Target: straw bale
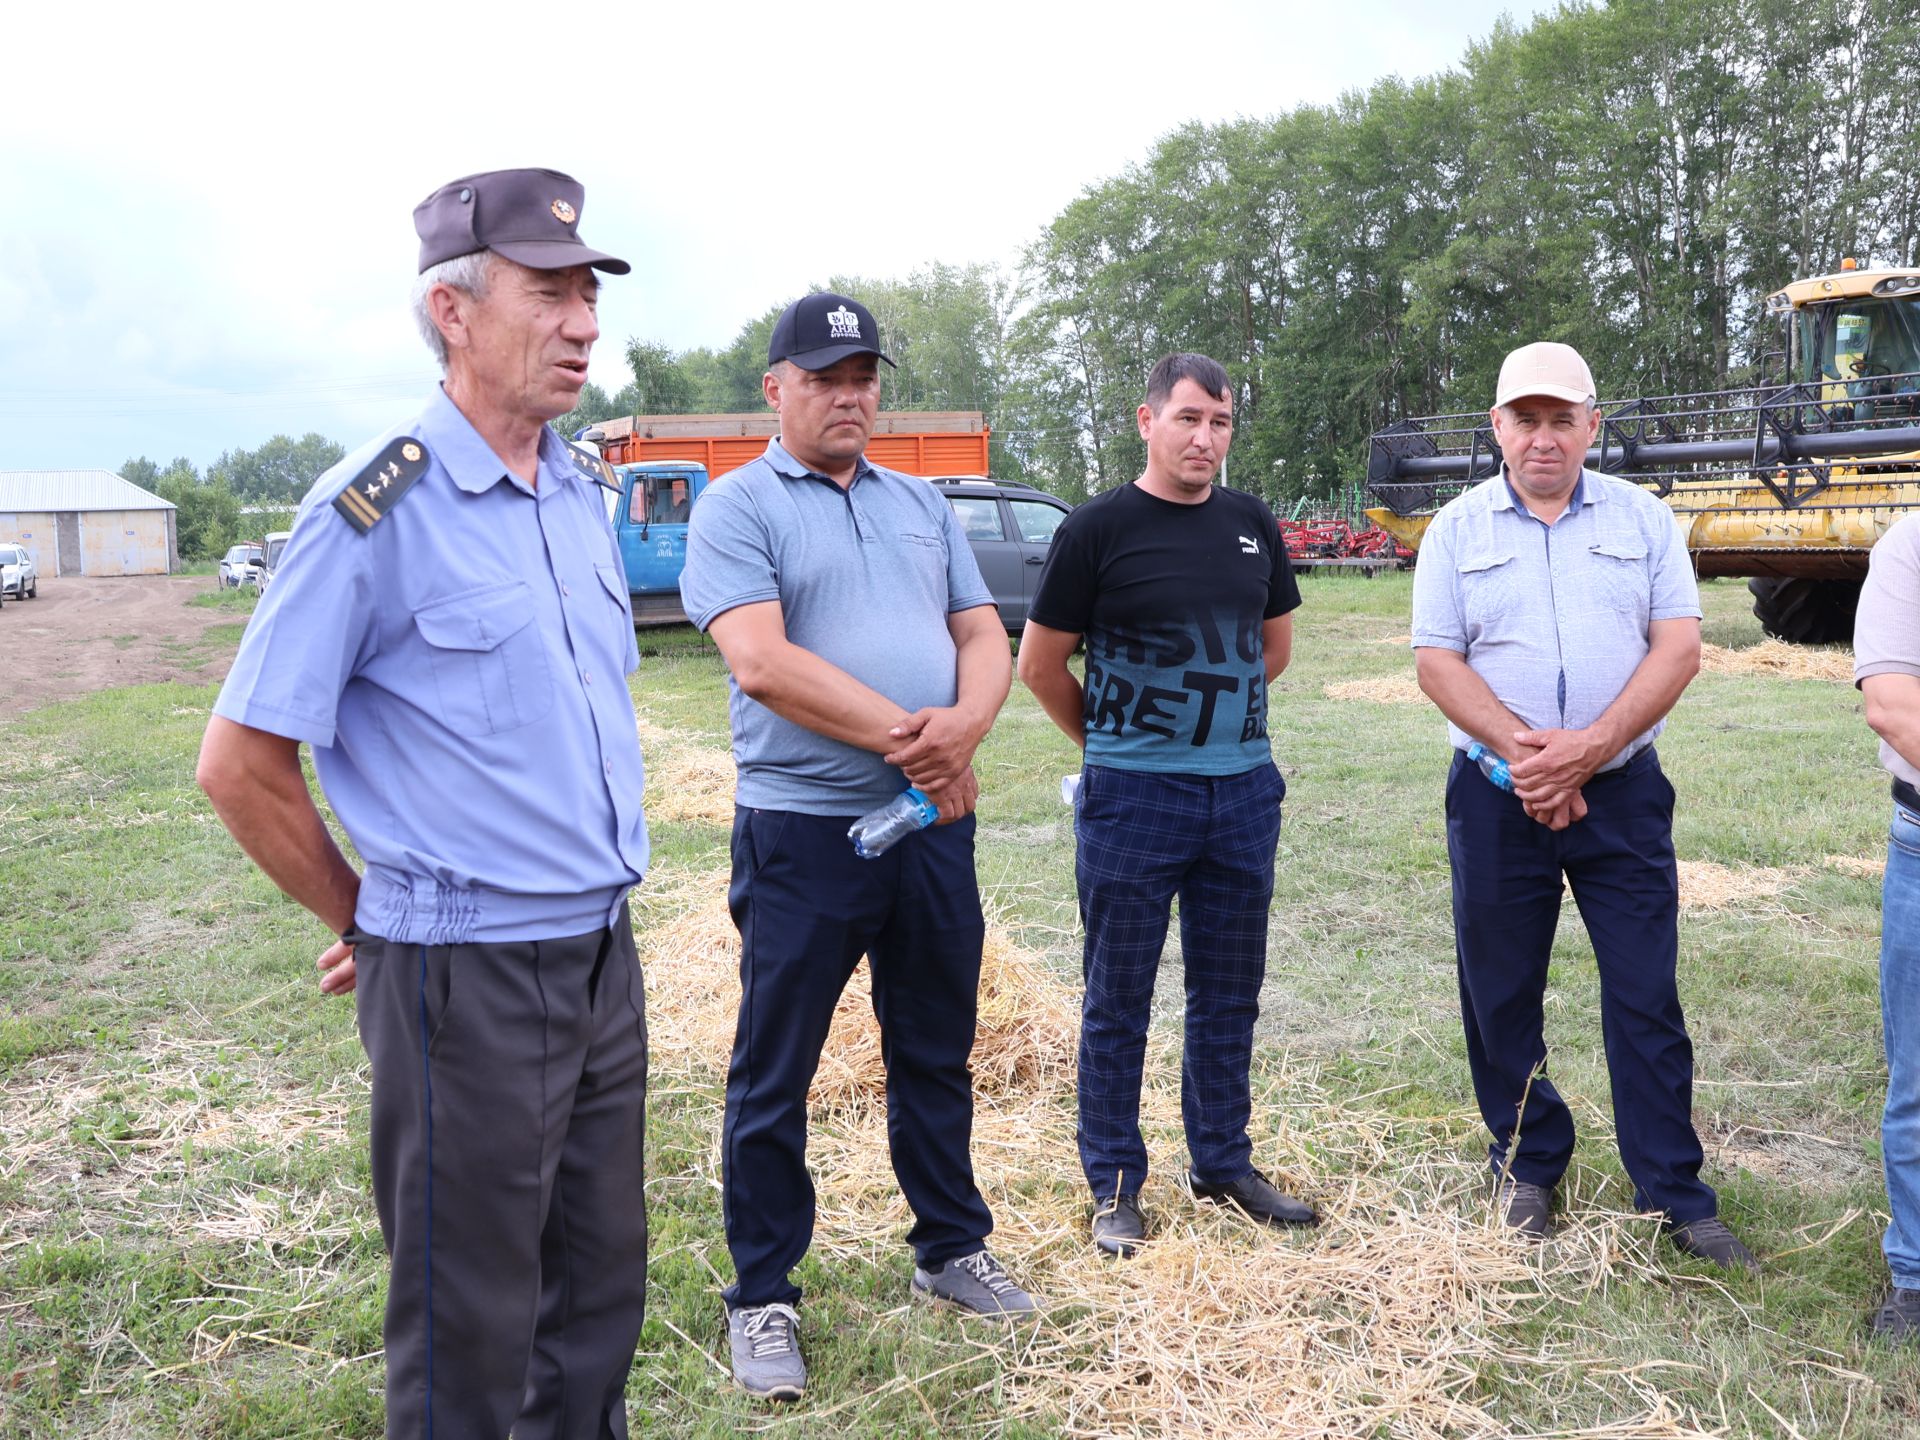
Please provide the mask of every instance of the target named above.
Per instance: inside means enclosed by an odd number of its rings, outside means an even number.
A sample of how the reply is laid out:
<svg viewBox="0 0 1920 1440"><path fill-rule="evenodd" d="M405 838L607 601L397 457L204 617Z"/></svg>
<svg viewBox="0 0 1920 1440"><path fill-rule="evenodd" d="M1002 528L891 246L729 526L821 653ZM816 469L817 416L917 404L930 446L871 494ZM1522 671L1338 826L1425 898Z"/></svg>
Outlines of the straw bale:
<svg viewBox="0 0 1920 1440"><path fill-rule="evenodd" d="M1847 856L1830 854L1823 857L1823 864L1828 868L1844 874L1862 878L1881 879L1885 870L1885 856Z"/></svg>
<svg viewBox="0 0 1920 1440"><path fill-rule="evenodd" d="M1791 870L1754 866L1733 867L1707 861L1679 860L1678 865L1681 908L1700 911L1718 911L1739 908L1753 901L1776 895L1790 886L1796 878Z"/></svg>
<svg viewBox="0 0 1920 1440"><path fill-rule="evenodd" d="M1410 674L1340 682L1325 686L1323 692L1327 698L1344 701L1364 701L1379 704L1424 704L1431 703Z"/></svg>
<svg viewBox="0 0 1920 1440"><path fill-rule="evenodd" d="M1818 680L1849 684L1853 682L1853 657L1850 648L1801 646L1775 639L1769 639L1749 647L1734 649L1709 643L1702 644L1702 668L1709 672L1739 676L1763 676L1791 679Z"/></svg>

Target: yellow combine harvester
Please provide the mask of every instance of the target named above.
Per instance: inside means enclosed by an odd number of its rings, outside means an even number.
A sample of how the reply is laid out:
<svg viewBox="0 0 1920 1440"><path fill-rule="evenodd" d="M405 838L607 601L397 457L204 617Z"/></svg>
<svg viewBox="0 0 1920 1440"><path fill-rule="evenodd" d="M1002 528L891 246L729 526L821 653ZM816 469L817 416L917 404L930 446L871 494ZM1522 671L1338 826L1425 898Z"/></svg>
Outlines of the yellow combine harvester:
<svg viewBox="0 0 1920 1440"><path fill-rule="evenodd" d="M1798 282L1768 297L1767 309L1786 323L1788 382L1755 388L1600 403L1603 425L1587 466L1647 485L1673 508L1701 576L1749 576L1756 614L1769 634L1806 644L1848 639L1869 549L1894 521L1920 506L1920 270L1860 270L1847 260L1840 272ZM1372 436L1367 484L1380 505L1367 515L1416 550L1429 518L1446 499L1499 471L1500 459L1485 412L1405 420Z"/></svg>

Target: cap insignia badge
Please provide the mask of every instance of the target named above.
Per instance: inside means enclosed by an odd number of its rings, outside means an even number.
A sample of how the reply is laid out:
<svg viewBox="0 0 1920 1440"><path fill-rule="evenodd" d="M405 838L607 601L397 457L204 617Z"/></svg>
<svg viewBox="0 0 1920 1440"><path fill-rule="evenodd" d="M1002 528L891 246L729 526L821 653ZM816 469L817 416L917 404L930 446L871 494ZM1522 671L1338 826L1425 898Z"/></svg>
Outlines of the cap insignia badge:
<svg viewBox="0 0 1920 1440"><path fill-rule="evenodd" d="M551 213L564 224L572 224L576 218L576 212L573 206L563 199L555 199L550 206Z"/></svg>
<svg viewBox="0 0 1920 1440"><path fill-rule="evenodd" d="M831 340L858 340L862 338L857 314L843 306L827 313L825 317L829 323Z"/></svg>

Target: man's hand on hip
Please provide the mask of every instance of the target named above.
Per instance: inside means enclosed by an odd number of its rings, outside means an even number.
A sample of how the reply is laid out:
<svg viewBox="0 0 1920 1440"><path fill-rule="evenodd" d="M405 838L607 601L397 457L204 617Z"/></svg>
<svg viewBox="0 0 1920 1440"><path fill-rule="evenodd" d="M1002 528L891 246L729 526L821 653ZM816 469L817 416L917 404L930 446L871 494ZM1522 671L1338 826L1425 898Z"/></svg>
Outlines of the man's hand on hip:
<svg viewBox="0 0 1920 1440"><path fill-rule="evenodd" d="M890 734L905 743L883 757L887 763L900 767L911 784L928 793L953 785L968 768L987 727L978 724L958 707L925 707L891 728Z"/></svg>
<svg viewBox="0 0 1920 1440"><path fill-rule="evenodd" d="M344 940L337 940L317 958L317 967L322 973L320 988L323 993L331 995L343 995L353 992L358 982L354 948Z"/></svg>

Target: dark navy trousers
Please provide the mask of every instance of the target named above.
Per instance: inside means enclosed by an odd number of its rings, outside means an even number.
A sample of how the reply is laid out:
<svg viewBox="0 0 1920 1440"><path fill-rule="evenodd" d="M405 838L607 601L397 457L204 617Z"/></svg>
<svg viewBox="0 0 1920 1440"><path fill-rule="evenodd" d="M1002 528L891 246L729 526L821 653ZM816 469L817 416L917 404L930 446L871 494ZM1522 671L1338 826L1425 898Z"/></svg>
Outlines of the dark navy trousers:
<svg viewBox="0 0 1920 1440"><path fill-rule="evenodd" d="M1704 1154L1690 1117L1694 1059L1677 990L1677 870L1671 834L1674 793L1650 748L1618 770L1597 775L1583 788L1589 815L1557 834L1526 816L1518 797L1497 788L1457 751L1445 791L1461 1006L1472 1078L1481 1114L1491 1132L1490 1164L1525 1182L1552 1187L1568 1169L1575 1142L1573 1116L1545 1072L1543 1002L1564 877L1592 940L1600 979L1602 1028L1620 1150L1639 1208L1684 1223L1716 1214L1716 1193L1698 1177Z"/></svg>
<svg viewBox="0 0 1920 1440"><path fill-rule="evenodd" d="M1195 1178L1207 1185L1231 1184L1251 1173L1250 1067L1259 996L1265 973L1268 924L1285 782L1271 763L1236 776L1157 775L1088 764L1076 800L1076 882L1085 935L1083 1016L1078 1061L1078 1144L1084 1172L1095 1197L1140 1191L1149 1160L1139 1124L1139 1103L1154 988L1175 895L1179 897L1186 1002L1182 1078L1182 1115Z"/></svg>
<svg viewBox="0 0 1920 1440"><path fill-rule="evenodd" d="M628 913L609 929L549 940L421 946L355 934L358 1026L371 1064L371 1164L373 1191L391 1266L385 1328L388 1440L548 1440L626 1440L624 1393L644 1316L647 1232L644 1198L644 1103L647 1062L644 990Z"/></svg>
<svg viewBox="0 0 1920 1440"><path fill-rule="evenodd" d="M969 1058L974 1039L984 928L975 872L973 817L914 833L874 860L858 858L846 833L855 818L737 808L732 838L731 913L742 937L742 997L727 1085L723 1131L723 1219L737 1281L723 1293L731 1308L798 1302L801 1292L788 1275L810 1245L816 1197L806 1163L807 1097L840 995L863 953L869 957L874 1013L881 1029L891 1163L916 1220L907 1237L921 1265L931 1267L978 1249L993 1224L974 1180L970 1152L973 1107Z"/></svg>

